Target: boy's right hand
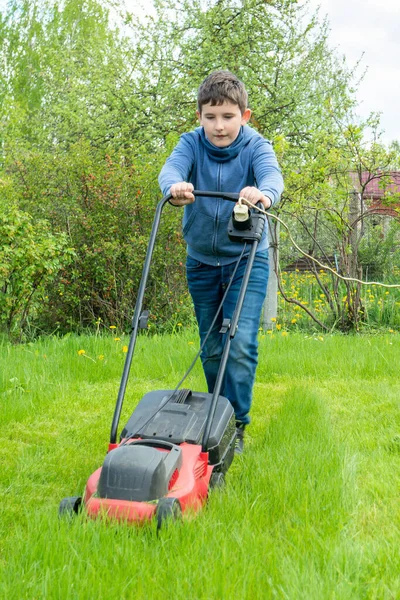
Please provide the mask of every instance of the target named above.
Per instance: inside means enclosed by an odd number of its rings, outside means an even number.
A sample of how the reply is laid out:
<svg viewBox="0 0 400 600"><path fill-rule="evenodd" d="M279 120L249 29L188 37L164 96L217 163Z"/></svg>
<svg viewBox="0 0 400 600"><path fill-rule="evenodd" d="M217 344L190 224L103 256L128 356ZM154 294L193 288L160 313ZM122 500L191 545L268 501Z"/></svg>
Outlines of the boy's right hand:
<svg viewBox="0 0 400 600"><path fill-rule="evenodd" d="M185 182L180 182L171 186L170 193L173 198L169 201L174 205L181 206L193 203L195 199L194 195L192 194L194 187L191 183Z"/></svg>

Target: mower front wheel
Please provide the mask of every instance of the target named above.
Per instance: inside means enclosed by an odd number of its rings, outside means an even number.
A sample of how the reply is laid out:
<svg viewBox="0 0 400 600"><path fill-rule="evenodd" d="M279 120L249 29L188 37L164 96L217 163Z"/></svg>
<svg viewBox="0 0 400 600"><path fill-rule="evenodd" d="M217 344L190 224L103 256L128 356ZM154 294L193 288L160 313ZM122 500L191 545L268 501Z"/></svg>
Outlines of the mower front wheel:
<svg viewBox="0 0 400 600"><path fill-rule="evenodd" d="M218 489L224 487L225 483L225 476L223 472L213 472L211 475L209 485L210 489Z"/></svg>
<svg viewBox="0 0 400 600"><path fill-rule="evenodd" d="M168 522L176 520L181 518L182 514L182 510L180 502L177 498L161 498L158 503L155 514L157 522L157 531Z"/></svg>
<svg viewBox="0 0 400 600"><path fill-rule="evenodd" d="M60 519L66 517L71 519L80 512L81 507L82 503L82 497L68 497L63 499L60 503L58 514Z"/></svg>

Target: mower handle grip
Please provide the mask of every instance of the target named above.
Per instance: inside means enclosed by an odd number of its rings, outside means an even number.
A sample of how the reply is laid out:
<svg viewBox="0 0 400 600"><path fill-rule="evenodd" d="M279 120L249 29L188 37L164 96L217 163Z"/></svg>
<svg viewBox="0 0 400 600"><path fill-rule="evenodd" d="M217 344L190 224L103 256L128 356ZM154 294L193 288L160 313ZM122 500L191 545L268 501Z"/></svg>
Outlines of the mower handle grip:
<svg viewBox="0 0 400 600"><path fill-rule="evenodd" d="M237 193L219 192L215 191L207 191L195 190L191 192L195 197L200 196L214 198L220 198L234 202L238 202L240 195L241 194ZM170 201L173 195L169 194L163 200Z"/></svg>

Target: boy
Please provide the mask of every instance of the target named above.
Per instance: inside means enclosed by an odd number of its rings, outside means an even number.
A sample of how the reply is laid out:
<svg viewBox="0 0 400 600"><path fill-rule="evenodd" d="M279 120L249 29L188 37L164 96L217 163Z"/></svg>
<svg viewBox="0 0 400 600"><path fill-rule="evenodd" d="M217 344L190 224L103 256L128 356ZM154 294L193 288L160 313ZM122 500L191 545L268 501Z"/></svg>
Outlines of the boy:
<svg viewBox="0 0 400 600"><path fill-rule="evenodd" d="M193 190L237 192L253 204L260 202L266 210L278 201L283 189L283 180L274 152L269 142L247 125L252 113L247 106L247 93L243 84L236 76L227 71L217 71L210 74L201 85L198 92L198 116L200 127L182 136L160 173L159 184L164 195L171 193L173 205L184 206L183 232L187 247L187 261L186 268L189 291L193 299L201 341L205 338L244 245L228 240L227 228L232 209L232 202L221 199L194 197ZM257 350L257 338L262 306L265 298L268 279L268 238L265 230L255 258L236 335L233 339L221 394L229 399L235 411L237 432L236 453L243 452L245 426L250 422L249 414L258 355ZM222 310L206 342L201 358L209 392L213 392L223 347L223 340L220 331L223 319L232 317L246 263L246 255L241 260Z"/></svg>

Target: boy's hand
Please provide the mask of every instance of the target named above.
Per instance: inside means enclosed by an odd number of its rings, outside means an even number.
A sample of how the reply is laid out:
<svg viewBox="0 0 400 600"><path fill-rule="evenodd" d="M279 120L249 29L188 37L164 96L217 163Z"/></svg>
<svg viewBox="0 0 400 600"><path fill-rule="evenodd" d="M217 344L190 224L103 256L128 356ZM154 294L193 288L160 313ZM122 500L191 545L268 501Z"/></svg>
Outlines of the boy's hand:
<svg viewBox="0 0 400 600"><path fill-rule="evenodd" d="M259 202L261 202L264 208L264 209L268 209L272 206L272 202L270 198L266 196L259 190L255 187L248 186L242 189L240 193L240 197L242 197L249 201L251 204L255 205Z"/></svg>
<svg viewBox="0 0 400 600"><path fill-rule="evenodd" d="M194 187L191 183L185 182L180 182L171 186L170 193L173 197L170 202L174 205L181 206L193 203L195 199L194 195L192 194Z"/></svg>

